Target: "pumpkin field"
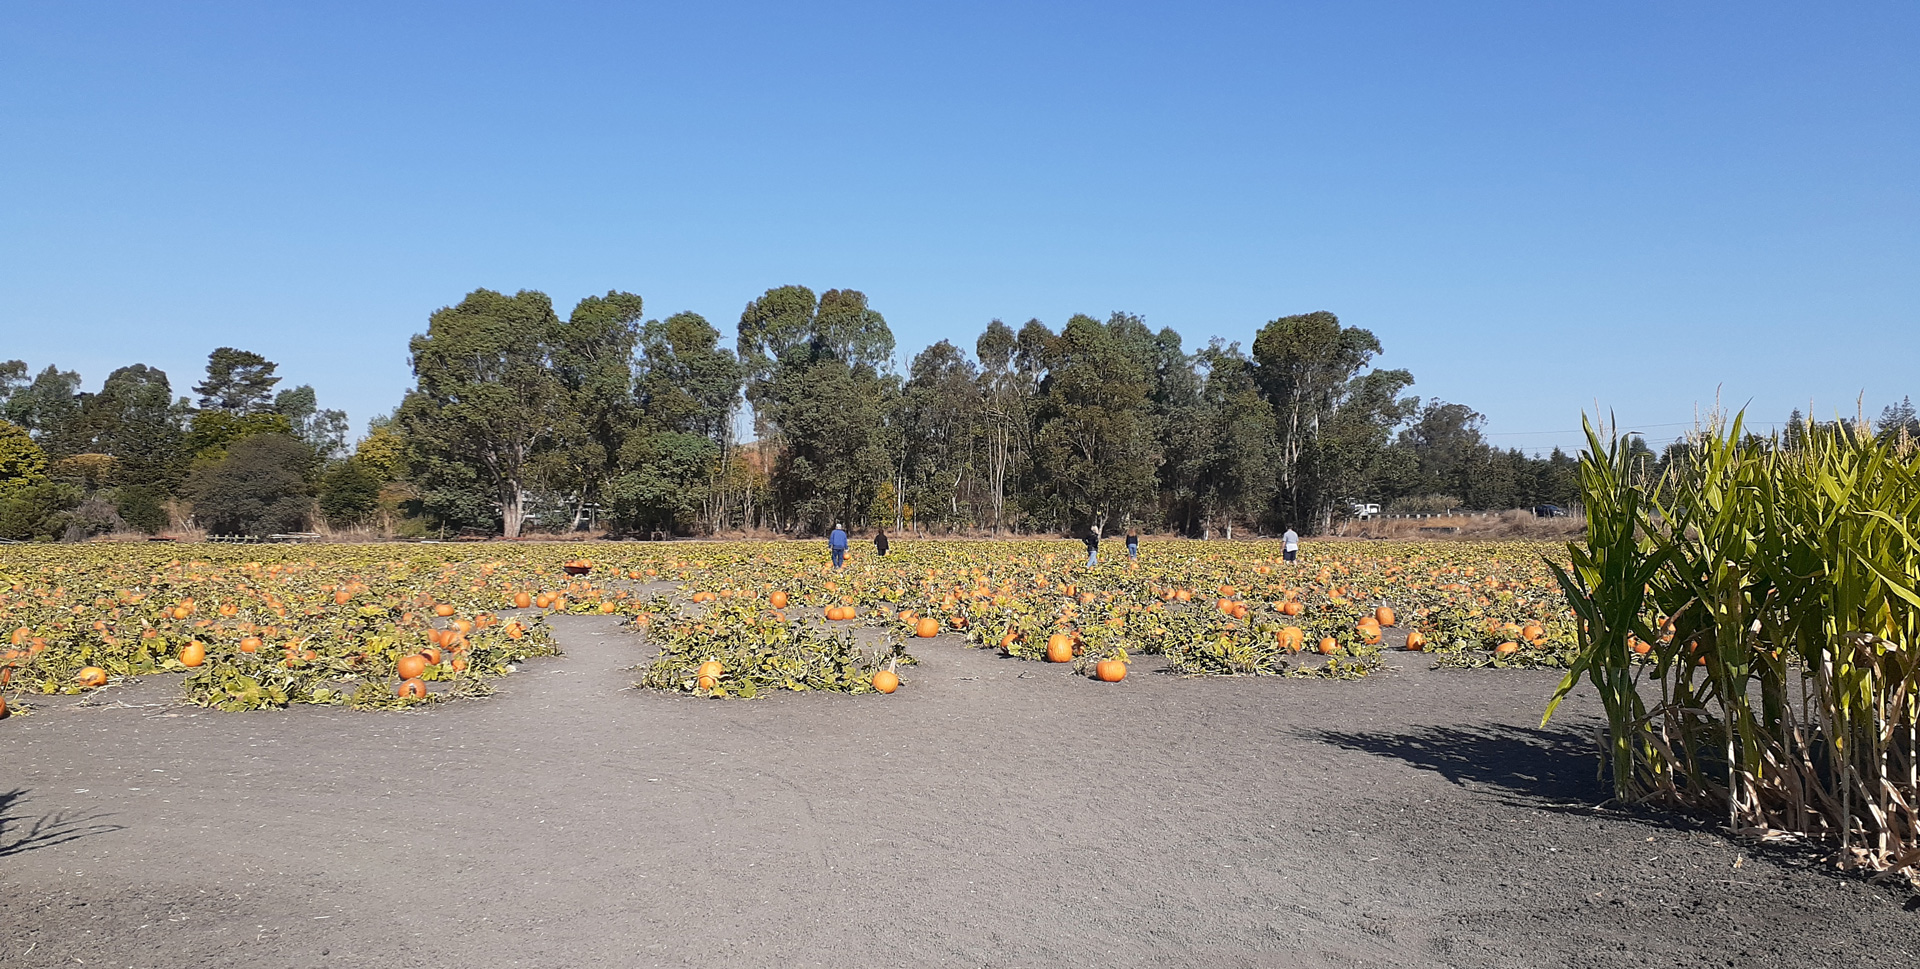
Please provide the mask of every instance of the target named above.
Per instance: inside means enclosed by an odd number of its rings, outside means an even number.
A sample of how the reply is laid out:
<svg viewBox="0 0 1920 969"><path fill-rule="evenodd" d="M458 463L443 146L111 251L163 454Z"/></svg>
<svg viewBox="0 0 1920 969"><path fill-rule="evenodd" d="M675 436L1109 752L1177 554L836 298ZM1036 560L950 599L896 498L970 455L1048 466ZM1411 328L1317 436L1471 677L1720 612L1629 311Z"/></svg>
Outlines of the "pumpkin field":
<svg viewBox="0 0 1920 969"><path fill-rule="evenodd" d="M819 542L12 546L1 556L0 965L1008 965L1385 965L1910 964L1916 954L1899 890L1834 873L1817 852L1753 848L1684 817L1610 805L1593 765L1600 704L1576 686L1548 728L1539 716L1576 652L1578 635L1552 571L1568 550L1547 544L1315 542L1287 564L1276 542L1146 541L1136 563L1114 546L1090 569L1077 541L899 541L885 558L859 547L836 573Z"/></svg>
<svg viewBox="0 0 1920 969"><path fill-rule="evenodd" d="M1023 659L1072 663L1087 674L1118 682L1132 655L1164 655L1175 674L1360 677L1377 667L1383 648L1426 651L1447 666L1563 666L1573 642L1568 613L1546 566L1552 546L1379 543L1329 546L1309 563L1286 565L1268 544L1150 543L1147 559L1086 568L1065 542L904 542L891 556L855 555L843 573L830 570L817 549L801 543L577 546L555 545L241 547L102 546L12 549L0 573L0 627L9 630L0 675L15 710L30 709L35 696L81 693L132 677L178 672L184 702L234 711L307 703L384 710L485 694L492 680L553 649L546 619L558 613L616 616L646 632L659 651L641 679L648 687L746 699L769 690L869 692L883 664L895 676L913 640L952 631L972 645ZM880 657L856 647L856 639L887 644Z"/></svg>

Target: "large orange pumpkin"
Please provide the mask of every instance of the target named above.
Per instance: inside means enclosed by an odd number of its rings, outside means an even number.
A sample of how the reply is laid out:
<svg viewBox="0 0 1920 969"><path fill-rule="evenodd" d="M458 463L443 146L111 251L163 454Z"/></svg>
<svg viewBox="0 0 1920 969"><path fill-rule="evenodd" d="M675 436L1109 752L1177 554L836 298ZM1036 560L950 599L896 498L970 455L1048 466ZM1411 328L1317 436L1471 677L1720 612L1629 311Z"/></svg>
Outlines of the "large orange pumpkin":
<svg viewBox="0 0 1920 969"><path fill-rule="evenodd" d="M1379 626L1386 627L1393 627L1396 623L1396 615L1394 610L1388 606L1382 605L1376 609L1374 616Z"/></svg>
<svg viewBox="0 0 1920 969"><path fill-rule="evenodd" d="M1410 651L1422 651L1427 643L1427 638L1417 629L1409 632L1406 642L1405 648Z"/></svg>
<svg viewBox="0 0 1920 969"><path fill-rule="evenodd" d="M1104 682L1118 682L1124 679L1127 674L1126 664L1117 658L1108 658L1097 663L1095 669L1096 678Z"/></svg>
<svg viewBox="0 0 1920 969"><path fill-rule="evenodd" d="M404 680L411 680L420 677L428 665L427 659L424 655L415 654L401 657L397 662L396 667L399 676Z"/></svg>
<svg viewBox="0 0 1920 969"><path fill-rule="evenodd" d="M407 678L396 689L396 695L400 697L417 699L426 697L427 691L424 681L417 678Z"/></svg>
<svg viewBox="0 0 1920 969"><path fill-rule="evenodd" d="M1331 637L1326 637L1321 640L1318 645L1318 651L1323 654L1332 655L1338 653L1340 649L1338 641Z"/></svg>
<svg viewBox="0 0 1920 969"><path fill-rule="evenodd" d="M872 678L872 685L876 691L885 694L892 694L899 687L899 679L896 673L884 669L876 672Z"/></svg>
<svg viewBox="0 0 1920 969"><path fill-rule="evenodd" d="M715 660L708 660L699 665L696 671L696 685L701 689L712 689L717 685L719 677L724 674L724 666Z"/></svg>
<svg viewBox="0 0 1920 969"><path fill-rule="evenodd" d="M106 685L107 679L107 672L99 667L89 666L81 669L75 676L75 680L84 687L95 688Z"/></svg>
<svg viewBox="0 0 1920 969"><path fill-rule="evenodd" d="M789 602L789 596L787 592L780 590L772 593L769 597L769 605L774 609L782 609L786 608Z"/></svg>
<svg viewBox="0 0 1920 969"><path fill-rule="evenodd" d="M200 667L206 662L206 648L203 644L196 640L189 642L181 648L178 659L182 665L188 667Z"/></svg>
<svg viewBox="0 0 1920 969"><path fill-rule="evenodd" d="M922 617L917 622L915 628L916 635L921 638L930 638L939 634L940 626L939 621L931 617Z"/></svg>
<svg viewBox="0 0 1920 969"><path fill-rule="evenodd" d="M1059 663L1071 662L1073 655L1073 646L1071 638L1063 633L1055 633L1049 637L1046 647L1046 658L1048 662Z"/></svg>
<svg viewBox="0 0 1920 969"><path fill-rule="evenodd" d="M454 606L449 603L441 603L434 606L433 611L435 615L443 618L453 616L456 610Z"/></svg>
<svg viewBox="0 0 1920 969"><path fill-rule="evenodd" d="M1299 626L1286 626L1279 630L1276 634L1279 645L1290 652L1297 653L1304 647L1304 632Z"/></svg>

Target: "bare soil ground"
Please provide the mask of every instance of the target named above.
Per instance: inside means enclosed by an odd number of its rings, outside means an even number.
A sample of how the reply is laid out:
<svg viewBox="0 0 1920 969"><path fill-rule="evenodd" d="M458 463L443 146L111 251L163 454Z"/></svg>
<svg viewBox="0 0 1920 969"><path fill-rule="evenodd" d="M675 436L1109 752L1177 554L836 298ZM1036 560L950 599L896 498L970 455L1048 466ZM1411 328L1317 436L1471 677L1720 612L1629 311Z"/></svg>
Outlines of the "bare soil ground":
<svg viewBox="0 0 1920 969"><path fill-rule="evenodd" d="M559 618L564 657L533 662L488 699L390 715L315 708L236 716L174 706L177 684L159 676L0 723L0 966L386 967L795 966L1912 966L1920 962L1920 898L1824 870L1811 853L1751 848L1665 818L1595 809L1592 700L1581 695L1545 730L1536 726L1552 674L1430 671L1418 657L1395 657L1395 671L1360 682L1171 678L1142 663L1118 686L962 647L951 635L914 644L922 661L894 696L787 695L747 702L704 701L631 689L645 640L603 619Z"/></svg>

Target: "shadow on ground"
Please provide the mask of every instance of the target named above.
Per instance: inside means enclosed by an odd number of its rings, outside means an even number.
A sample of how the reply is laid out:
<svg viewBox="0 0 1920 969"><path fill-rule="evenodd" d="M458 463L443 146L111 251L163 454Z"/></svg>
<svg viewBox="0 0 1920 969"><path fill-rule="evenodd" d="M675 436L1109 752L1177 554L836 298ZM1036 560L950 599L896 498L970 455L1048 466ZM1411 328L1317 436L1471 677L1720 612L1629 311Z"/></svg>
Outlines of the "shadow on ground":
<svg viewBox="0 0 1920 969"><path fill-rule="evenodd" d="M28 800L26 789L17 789L0 794L0 858L123 829L123 825L101 822L107 815L58 812L33 818L17 810Z"/></svg>
<svg viewBox="0 0 1920 969"><path fill-rule="evenodd" d="M1574 731L1495 725L1478 726L1430 727L1408 732L1355 732L1333 731L1307 735L1314 739L1352 750L1401 760L1415 767L1439 773L1455 783L1485 785L1541 801L1598 803L1611 795L1597 774L1598 752L1594 738Z"/></svg>

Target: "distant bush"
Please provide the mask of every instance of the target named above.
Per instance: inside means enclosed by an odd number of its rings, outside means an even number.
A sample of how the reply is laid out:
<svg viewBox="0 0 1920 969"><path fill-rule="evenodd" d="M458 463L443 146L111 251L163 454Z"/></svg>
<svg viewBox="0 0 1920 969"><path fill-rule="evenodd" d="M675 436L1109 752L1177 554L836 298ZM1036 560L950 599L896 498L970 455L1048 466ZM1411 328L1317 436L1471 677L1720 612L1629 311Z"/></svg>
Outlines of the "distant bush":
<svg viewBox="0 0 1920 969"><path fill-rule="evenodd" d="M305 474L314 461L311 448L288 435L272 433L252 436L234 442L219 461L195 470L187 485L197 523L211 534L261 535L301 531L306 527L313 505L313 492Z"/></svg>

